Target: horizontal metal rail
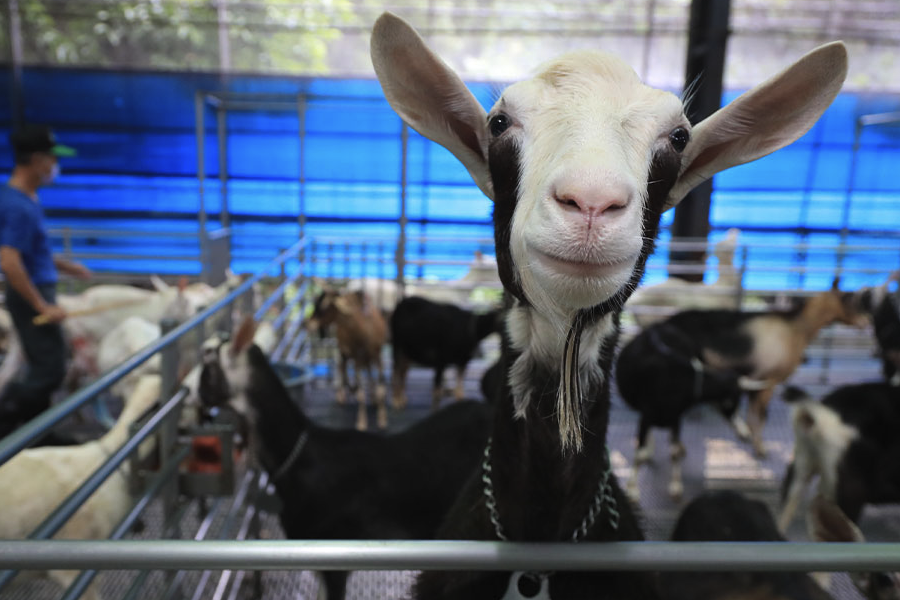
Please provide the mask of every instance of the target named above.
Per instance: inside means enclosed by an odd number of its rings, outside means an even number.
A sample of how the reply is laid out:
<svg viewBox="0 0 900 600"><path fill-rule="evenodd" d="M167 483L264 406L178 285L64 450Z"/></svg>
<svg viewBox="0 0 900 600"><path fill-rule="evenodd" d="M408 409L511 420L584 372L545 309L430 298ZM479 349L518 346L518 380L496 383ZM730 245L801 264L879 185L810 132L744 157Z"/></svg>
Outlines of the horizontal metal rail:
<svg viewBox="0 0 900 600"><path fill-rule="evenodd" d="M197 570L461 570L484 571L507 570L600 571L862 571L900 569L900 544L869 543L713 542L679 542L541 543L454 541L305 541L270 540L222 541L164 540L82 541L0 541L0 568L24 569Z"/></svg>
<svg viewBox="0 0 900 600"><path fill-rule="evenodd" d="M135 368L197 327L212 315L241 297L272 268L280 265L300 252L307 244L307 239L302 239L274 259L262 270L249 278L229 294L143 349L95 381L39 415L0 441L0 465L4 464L14 455L62 420L124 377Z"/></svg>

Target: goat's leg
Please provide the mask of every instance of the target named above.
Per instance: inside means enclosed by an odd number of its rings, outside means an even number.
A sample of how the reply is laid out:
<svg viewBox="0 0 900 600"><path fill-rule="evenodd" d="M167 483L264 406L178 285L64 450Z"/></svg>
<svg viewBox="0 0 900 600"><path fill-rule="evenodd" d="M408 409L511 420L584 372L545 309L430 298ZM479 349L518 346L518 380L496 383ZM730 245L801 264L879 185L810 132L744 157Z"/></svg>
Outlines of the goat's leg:
<svg viewBox="0 0 900 600"><path fill-rule="evenodd" d="M763 430L765 423L767 414L768 406L773 394L773 388L769 388L751 394L748 410L748 424L751 434L751 441L755 455L759 458L765 458L766 454L763 437Z"/></svg>
<svg viewBox="0 0 900 600"><path fill-rule="evenodd" d="M454 392L454 398L458 401L464 399L464 386L466 365L457 365L456 369L457 375L457 381L456 386Z"/></svg>
<svg viewBox="0 0 900 600"><path fill-rule="evenodd" d="M347 357L340 353L338 359L338 364L337 377L335 385L335 399L338 404L346 404L346 384L348 379L347 374Z"/></svg>
<svg viewBox="0 0 900 600"><path fill-rule="evenodd" d="M788 468L786 476L786 490L783 505L779 515L777 525L782 534L786 534L787 530L803 498L803 493L812 477L813 474L810 468L801 460L796 459Z"/></svg>
<svg viewBox="0 0 900 600"><path fill-rule="evenodd" d="M376 362L377 381L374 385L374 395L377 413L377 426L381 429L386 429L388 421L386 403L386 388L383 362L379 353ZM370 375L370 379L369 384L371 389L373 382Z"/></svg>
<svg viewBox="0 0 900 600"><path fill-rule="evenodd" d="M651 437L649 437L650 425L642 416L638 425L637 446L633 463L632 474L626 485L626 491L634 502L638 502L640 497L638 481L639 470L642 465L650 460L653 450Z"/></svg>
<svg viewBox="0 0 900 600"><path fill-rule="evenodd" d="M360 383L361 376L359 372L365 368L361 364L357 359L354 363L354 380L350 390L354 392L357 402L357 414L356 429L360 431L364 431L368 429L368 423L367 406L365 388Z"/></svg>
<svg viewBox="0 0 900 600"><path fill-rule="evenodd" d="M405 391L405 384L408 371L410 366L410 362L408 358L399 352L395 352L393 359L392 382L392 403L395 409L403 409L407 404L407 397Z"/></svg>
<svg viewBox="0 0 900 600"><path fill-rule="evenodd" d="M441 402L443 381L444 366L437 366L434 371L433 392L433 398L432 409L436 410Z"/></svg>
<svg viewBox="0 0 900 600"><path fill-rule="evenodd" d="M320 576L323 581L325 590L325 600L343 600L345 596L346 584L348 576L348 572L344 571L320 571Z"/></svg>
<svg viewBox="0 0 900 600"><path fill-rule="evenodd" d="M685 448L680 440L680 421L671 428L670 447L671 474L668 488L668 492L671 498L676 500L681 498L683 494L682 462L686 453Z"/></svg>

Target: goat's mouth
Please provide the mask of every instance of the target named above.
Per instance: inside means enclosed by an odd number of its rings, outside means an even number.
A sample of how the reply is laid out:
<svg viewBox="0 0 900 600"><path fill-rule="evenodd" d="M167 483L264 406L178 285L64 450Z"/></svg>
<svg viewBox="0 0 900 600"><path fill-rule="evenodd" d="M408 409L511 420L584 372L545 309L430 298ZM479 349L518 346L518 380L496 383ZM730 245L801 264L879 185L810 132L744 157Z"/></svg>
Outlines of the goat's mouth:
<svg viewBox="0 0 900 600"><path fill-rule="evenodd" d="M541 266L550 271L577 278L603 278L612 276L620 273L624 270L630 271L634 263L634 259L630 258L622 260L604 261L590 259L586 260L578 258L564 257L557 254L552 254L533 247L533 252Z"/></svg>

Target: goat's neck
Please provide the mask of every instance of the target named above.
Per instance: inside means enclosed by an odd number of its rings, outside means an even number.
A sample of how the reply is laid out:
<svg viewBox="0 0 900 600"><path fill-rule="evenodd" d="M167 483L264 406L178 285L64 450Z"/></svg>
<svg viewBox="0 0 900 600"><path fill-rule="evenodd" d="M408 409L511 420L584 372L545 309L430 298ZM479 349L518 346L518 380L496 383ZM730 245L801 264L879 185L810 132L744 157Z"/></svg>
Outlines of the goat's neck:
<svg viewBox="0 0 900 600"><path fill-rule="evenodd" d="M114 452L125 443L130 436L130 427L143 413L147 405L137 402L132 401L125 404L122 412L113 426L99 440L99 444L108 455Z"/></svg>
<svg viewBox="0 0 900 600"><path fill-rule="evenodd" d="M581 521L607 465L605 451L609 401L608 385L611 357L618 335L618 313L608 314L586 327L582 339L581 355L583 448L579 451L563 450L557 418L557 390L559 385L564 333L529 309L519 305L507 315L507 335L504 339L501 362L508 376L504 382L493 437L492 457L493 481L503 527L510 538L517 540L567 540Z"/></svg>
<svg viewBox="0 0 900 600"><path fill-rule="evenodd" d="M809 344L822 328L832 323L836 319L836 315L833 310L830 310L828 305L818 297L815 297L810 299L798 314L794 322L794 326L803 339L806 344Z"/></svg>

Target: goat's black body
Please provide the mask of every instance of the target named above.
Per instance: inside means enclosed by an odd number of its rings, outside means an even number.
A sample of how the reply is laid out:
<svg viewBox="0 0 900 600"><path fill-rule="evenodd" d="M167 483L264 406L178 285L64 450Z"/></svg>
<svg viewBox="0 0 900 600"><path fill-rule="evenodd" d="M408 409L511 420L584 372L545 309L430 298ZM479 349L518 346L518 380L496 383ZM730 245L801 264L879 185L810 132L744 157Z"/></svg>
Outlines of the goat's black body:
<svg viewBox="0 0 900 600"><path fill-rule="evenodd" d="M845 386L832 391L822 400L822 404L828 407L838 415L843 424L851 427L858 432L857 437L849 444L839 461L834 502L854 522L858 521L865 504L900 503L900 439L896 436L900 426L900 388L881 382ZM783 486L784 491L789 487L794 471L790 464Z"/></svg>
<svg viewBox="0 0 900 600"><path fill-rule="evenodd" d="M584 517L607 465L604 459L608 418L609 387L603 384L585 391L585 397L594 399L586 405L584 450L576 455L562 453L554 414L557 373L535 373L536 378L547 382L542 396L530 405L526 419L514 419L511 402L498 405L493 437L492 460L494 486L500 521L509 539L519 541L569 541ZM560 572L550 577L550 594L555 599L578 600L600 600L606 598L655 598L655 581L652 575L630 573ZM497 600L501 598L509 582L510 573L466 573L424 572L417 581L415 597L421 599ZM480 471L473 475L447 517L447 522L438 533L439 539L498 540L485 501L484 488ZM584 541L639 540L644 538L637 520L613 476L614 493L621 516L617 531L610 526L608 512L604 509ZM601 359L608 370L615 341L615 337L608 339ZM503 364L505 372L516 355L504 344ZM512 394L506 381L501 386L506 397Z"/></svg>
<svg viewBox="0 0 900 600"><path fill-rule="evenodd" d="M800 573L719 572L715 573L671 572L660 575L662 597L666 600L715 600L742 597L764 600L826 600L831 597L808 576ZM761 502L748 499L735 491L706 492L692 501L680 515L672 535L672 541L707 541L726 542L749 541L784 541L767 507Z"/></svg>
<svg viewBox="0 0 900 600"><path fill-rule="evenodd" d="M272 474L285 462L302 430L309 431L308 441L298 460L274 483L283 507L281 521L287 536L292 539L431 539L466 479L478 463L489 433L491 408L480 402L460 402L447 407L400 433L385 435L348 430L327 429L313 425L291 400L278 377L258 348L252 347L248 352L251 374L247 391L248 400L254 408L256 433L260 441L262 463ZM329 572L325 574L330 600L343 597L346 572Z"/></svg>
<svg viewBox="0 0 900 600"><path fill-rule="evenodd" d="M621 349L616 366L616 383L621 396L626 403L640 414L638 437L639 447L644 447L649 428L656 427L671 429L674 441L678 439L682 415L690 408L701 403L711 403L727 418L731 418L737 409L742 392L738 384L738 376L735 372L704 367L697 372L690 359L701 360L700 347L689 337L668 322L668 320L645 329Z"/></svg>
<svg viewBox="0 0 900 600"><path fill-rule="evenodd" d="M442 371L450 365L463 370L471 359L481 340L498 330L498 312L494 311L480 315L451 304L435 302L421 297L411 296L400 301L391 315L390 326L392 346L395 357L400 353L415 363Z"/></svg>
<svg viewBox="0 0 900 600"><path fill-rule="evenodd" d="M883 372L885 379L898 386L900 377L900 290L887 294L875 308L873 312L873 322L876 338L878 342L883 363Z"/></svg>

